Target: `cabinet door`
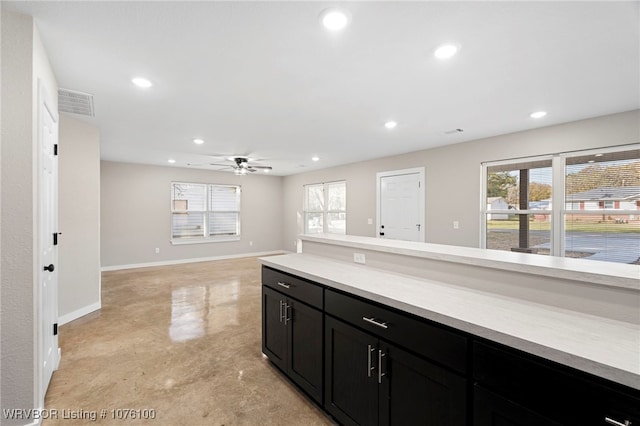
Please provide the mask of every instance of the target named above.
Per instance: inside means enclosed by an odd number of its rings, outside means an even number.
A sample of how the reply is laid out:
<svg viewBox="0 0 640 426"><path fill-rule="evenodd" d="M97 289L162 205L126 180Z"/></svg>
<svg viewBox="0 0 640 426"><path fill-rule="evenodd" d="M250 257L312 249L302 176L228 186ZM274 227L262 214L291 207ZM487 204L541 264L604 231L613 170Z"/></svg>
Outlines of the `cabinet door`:
<svg viewBox="0 0 640 426"><path fill-rule="evenodd" d="M380 361L382 374L379 378L380 388L380 425L408 425L461 426L466 425L466 379L428 361L389 344L382 344L377 355Z"/></svg>
<svg viewBox="0 0 640 426"><path fill-rule="evenodd" d="M474 426L557 426L561 424L552 421L532 411L476 385L474 389Z"/></svg>
<svg viewBox="0 0 640 426"><path fill-rule="evenodd" d="M323 317L322 312L298 301L287 299L286 319L288 334L288 371L290 378L294 381L320 404L322 404L322 375L323 367L322 363L323 357L322 349L323 335Z"/></svg>
<svg viewBox="0 0 640 426"><path fill-rule="evenodd" d="M287 335L287 330L284 323L284 307L286 299L285 296L263 285L262 290L262 350L276 366L283 370L286 370L286 361L287 345L286 341Z"/></svg>
<svg viewBox="0 0 640 426"><path fill-rule="evenodd" d="M342 425L378 425L378 399L377 364L377 338L358 330L354 327L333 318L325 315L325 360L326 364L325 373L325 409L337 419Z"/></svg>

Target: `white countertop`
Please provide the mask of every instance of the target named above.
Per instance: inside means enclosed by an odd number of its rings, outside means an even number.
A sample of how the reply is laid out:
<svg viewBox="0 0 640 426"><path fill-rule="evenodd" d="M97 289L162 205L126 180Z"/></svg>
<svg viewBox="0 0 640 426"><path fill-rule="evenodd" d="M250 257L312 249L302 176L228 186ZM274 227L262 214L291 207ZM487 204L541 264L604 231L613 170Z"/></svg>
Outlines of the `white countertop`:
<svg viewBox="0 0 640 426"><path fill-rule="evenodd" d="M568 279L596 284L640 290L640 265L633 265L599 261L558 257L456 246L374 238L347 235L329 234L304 234L299 236L302 241L306 241L403 255L485 267L495 269L522 272L537 275Z"/></svg>
<svg viewBox="0 0 640 426"><path fill-rule="evenodd" d="M444 283L389 272L309 254L300 253L260 258L262 264L356 295L423 317L490 340L510 346L613 381L640 390L640 325L609 319ZM391 244L387 239L385 246L393 250L415 250L403 244ZM487 254L485 262L504 262ZM464 255L464 249L457 248L456 256ZM355 237L351 237L347 243L356 244ZM446 250L442 250L442 257L450 255ZM534 264L532 268L541 268Z"/></svg>

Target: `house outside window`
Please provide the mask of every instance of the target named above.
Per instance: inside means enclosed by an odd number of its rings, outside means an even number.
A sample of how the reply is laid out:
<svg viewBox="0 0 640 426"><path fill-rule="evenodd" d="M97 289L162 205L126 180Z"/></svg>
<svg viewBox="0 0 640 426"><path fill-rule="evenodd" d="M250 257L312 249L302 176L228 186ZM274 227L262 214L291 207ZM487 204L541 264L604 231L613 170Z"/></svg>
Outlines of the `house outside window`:
<svg viewBox="0 0 640 426"><path fill-rule="evenodd" d="M308 234L315 233L323 233L346 234L346 181L338 181L334 182L304 185L304 232Z"/></svg>
<svg viewBox="0 0 640 426"><path fill-rule="evenodd" d="M240 213L241 187L233 185L223 185L195 183L172 182L171 187L171 240L173 244L225 241L236 241L240 239Z"/></svg>
<svg viewBox="0 0 640 426"><path fill-rule="evenodd" d="M544 157L528 158L483 164L483 185L482 226L483 232L482 247L486 248L626 263L640 264L640 145L636 144L605 149L555 154ZM505 200L509 208L493 208L497 197Z"/></svg>

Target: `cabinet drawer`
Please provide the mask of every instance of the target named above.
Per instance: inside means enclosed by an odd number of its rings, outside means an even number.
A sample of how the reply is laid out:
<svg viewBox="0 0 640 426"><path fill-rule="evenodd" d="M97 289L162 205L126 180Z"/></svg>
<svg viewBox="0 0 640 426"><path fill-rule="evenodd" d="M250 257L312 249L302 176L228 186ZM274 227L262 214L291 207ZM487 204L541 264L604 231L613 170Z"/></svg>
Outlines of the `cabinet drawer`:
<svg viewBox="0 0 640 426"><path fill-rule="evenodd" d="M262 269L262 284L272 288L286 295L304 302L319 309L323 309L323 289L322 287L307 280L290 274L263 266Z"/></svg>
<svg viewBox="0 0 640 426"><path fill-rule="evenodd" d="M421 319L398 312L388 307L366 301L327 289L325 293L325 312L372 333L388 341L411 350L420 355L460 372L464 373L467 369L467 338Z"/></svg>
<svg viewBox="0 0 640 426"><path fill-rule="evenodd" d="M629 389L565 366L528 354L495 344L476 341L473 346L474 378L483 386L549 418L564 424L606 425L605 417L616 420L623 424L626 419L634 424L640 421L640 391Z"/></svg>

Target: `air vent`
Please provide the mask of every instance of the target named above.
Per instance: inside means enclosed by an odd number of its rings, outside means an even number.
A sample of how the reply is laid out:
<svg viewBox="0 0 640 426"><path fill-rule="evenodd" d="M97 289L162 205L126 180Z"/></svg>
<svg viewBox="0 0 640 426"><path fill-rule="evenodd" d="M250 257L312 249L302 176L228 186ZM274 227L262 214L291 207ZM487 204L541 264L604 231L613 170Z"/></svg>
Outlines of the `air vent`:
<svg viewBox="0 0 640 426"><path fill-rule="evenodd" d="M58 94L59 95L58 100L59 112L64 112L82 115L91 117L95 117L93 99L93 95L67 89L59 89Z"/></svg>
<svg viewBox="0 0 640 426"><path fill-rule="evenodd" d="M449 130L444 132L444 134L449 135L453 134L462 133L464 130L460 128L455 129Z"/></svg>

